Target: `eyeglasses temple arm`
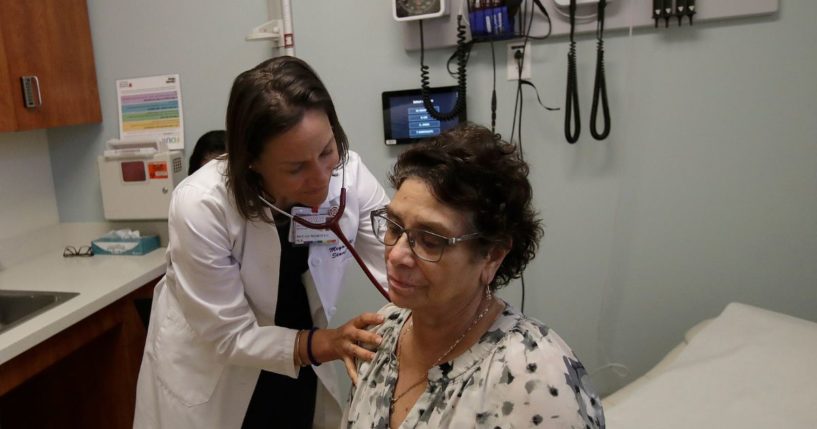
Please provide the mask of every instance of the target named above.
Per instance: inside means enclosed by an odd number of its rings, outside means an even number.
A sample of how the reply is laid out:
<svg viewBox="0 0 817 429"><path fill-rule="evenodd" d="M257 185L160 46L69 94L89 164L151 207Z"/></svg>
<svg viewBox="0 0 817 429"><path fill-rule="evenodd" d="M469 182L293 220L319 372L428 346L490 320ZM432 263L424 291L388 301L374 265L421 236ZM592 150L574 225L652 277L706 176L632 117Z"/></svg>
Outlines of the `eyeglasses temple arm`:
<svg viewBox="0 0 817 429"><path fill-rule="evenodd" d="M470 240L480 238L480 233L473 233L463 236L459 237L451 238L448 239L448 244L450 245L454 245L461 242Z"/></svg>
<svg viewBox="0 0 817 429"><path fill-rule="evenodd" d="M368 278L378 291L385 298L387 302L391 302L386 291L379 283L373 275L357 252L340 229L339 224L335 223L330 226L330 230L338 237L352 254L356 261Z"/></svg>

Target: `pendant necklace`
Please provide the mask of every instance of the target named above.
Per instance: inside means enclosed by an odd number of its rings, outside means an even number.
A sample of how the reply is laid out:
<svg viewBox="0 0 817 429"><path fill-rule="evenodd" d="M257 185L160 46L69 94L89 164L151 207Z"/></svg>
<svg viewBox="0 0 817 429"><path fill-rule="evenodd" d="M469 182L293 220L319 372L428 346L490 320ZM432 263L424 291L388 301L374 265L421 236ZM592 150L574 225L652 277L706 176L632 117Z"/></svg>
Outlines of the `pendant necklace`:
<svg viewBox="0 0 817 429"><path fill-rule="evenodd" d="M468 327L457 339L431 366L431 368L439 365L445 357L449 355L454 349L490 310L493 297L491 293L490 288L486 288L486 293L485 295L487 304L484 310L477 315ZM390 411L393 412L396 403L409 392L427 380L427 376L414 383L398 395L395 395L396 389L392 391L392 395L390 407ZM408 322L406 328L400 336L403 337L410 332L413 326L413 317ZM398 357L398 363L401 349L400 344L403 341L398 341L397 359Z"/></svg>

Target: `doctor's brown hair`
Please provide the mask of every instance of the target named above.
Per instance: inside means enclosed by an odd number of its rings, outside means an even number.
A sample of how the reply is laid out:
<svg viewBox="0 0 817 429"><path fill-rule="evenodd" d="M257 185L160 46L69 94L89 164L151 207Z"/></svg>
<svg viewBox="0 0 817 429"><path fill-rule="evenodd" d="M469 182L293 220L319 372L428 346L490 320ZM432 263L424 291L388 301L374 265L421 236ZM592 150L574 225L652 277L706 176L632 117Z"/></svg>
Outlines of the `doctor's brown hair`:
<svg viewBox="0 0 817 429"><path fill-rule="evenodd" d="M509 250L490 285L492 290L507 285L512 279L520 277L529 261L533 259L543 232L540 221L532 206L532 189L528 179L529 167L520 157L516 147L498 138L487 128L470 123L465 123L434 137L427 139L400 155L389 177L391 185L397 190L408 178L415 178L424 182L438 201L462 213L471 220L473 228L481 234L478 245L484 250L498 243L508 243Z"/></svg>
<svg viewBox="0 0 817 429"><path fill-rule="evenodd" d="M269 140L290 130L302 120L306 111L318 109L326 114L332 128L341 163L346 163L348 148L348 139L339 122L334 105L328 91L315 71L305 61L289 56L281 56L264 61L255 67L240 74L235 80L231 89L226 118L227 142L227 183L239 213L247 220L261 220L269 223L273 222L259 196L263 191L261 176L250 169L250 165L259 157Z"/></svg>

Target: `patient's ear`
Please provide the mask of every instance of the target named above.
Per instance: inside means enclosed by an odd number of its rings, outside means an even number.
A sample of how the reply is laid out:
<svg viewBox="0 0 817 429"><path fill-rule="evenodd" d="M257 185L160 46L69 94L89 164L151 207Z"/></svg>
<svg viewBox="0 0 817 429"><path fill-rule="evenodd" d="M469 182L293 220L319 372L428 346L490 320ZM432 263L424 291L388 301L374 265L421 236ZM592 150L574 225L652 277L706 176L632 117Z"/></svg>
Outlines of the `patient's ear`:
<svg viewBox="0 0 817 429"><path fill-rule="evenodd" d="M490 284L493 280L498 269L511 248L511 243L498 243L493 245L492 245L485 255L485 264L480 275L480 279L484 285Z"/></svg>

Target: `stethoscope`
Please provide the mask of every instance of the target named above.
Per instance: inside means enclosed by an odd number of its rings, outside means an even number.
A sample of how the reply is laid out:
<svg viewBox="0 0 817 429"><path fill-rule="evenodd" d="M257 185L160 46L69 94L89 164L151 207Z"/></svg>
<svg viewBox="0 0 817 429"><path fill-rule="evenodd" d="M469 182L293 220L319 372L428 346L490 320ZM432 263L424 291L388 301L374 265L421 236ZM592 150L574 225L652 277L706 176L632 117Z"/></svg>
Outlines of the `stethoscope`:
<svg viewBox="0 0 817 429"><path fill-rule="evenodd" d="M339 205L333 215L322 223L317 223L309 221L299 216L290 214L274 205L259 194L260 200L277 212L288 217L293 221L307 228L315 230L329 230L336 235L351 253L355 260L378 291L389 303L390 301L388 294L385 289L381 286L343 232L340 227L339 222L345 210L346 204L345 169L345 164L342 168L342 182L339 200Z"/></svg>

